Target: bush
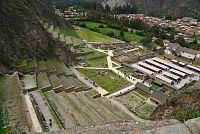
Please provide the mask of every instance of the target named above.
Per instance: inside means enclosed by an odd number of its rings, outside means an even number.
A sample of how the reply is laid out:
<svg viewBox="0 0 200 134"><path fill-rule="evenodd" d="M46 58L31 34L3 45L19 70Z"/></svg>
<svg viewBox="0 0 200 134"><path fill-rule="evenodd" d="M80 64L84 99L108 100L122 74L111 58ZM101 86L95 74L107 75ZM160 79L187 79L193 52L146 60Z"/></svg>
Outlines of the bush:
<svg viewBox="0 0 200 134"><path fill-rule="evenodd" d="M176 111L175 117L179 120L183 122L188 120L191 119L195 118L200 117L200 111L196 111L186 110L181 110L177 112Z"/></svg>

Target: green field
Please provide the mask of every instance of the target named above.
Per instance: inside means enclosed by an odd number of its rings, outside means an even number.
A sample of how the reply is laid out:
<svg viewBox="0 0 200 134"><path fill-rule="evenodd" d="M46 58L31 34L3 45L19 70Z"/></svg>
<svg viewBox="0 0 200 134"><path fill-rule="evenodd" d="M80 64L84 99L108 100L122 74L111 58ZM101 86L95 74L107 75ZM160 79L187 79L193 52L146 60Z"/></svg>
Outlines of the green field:
<svg viewBox="0 0 200 134"><path fill-rule="evenodd" d="M75 30L71 28L66 29L66 28L61 27L57 27L56 26L55 31L65 35L66 36L78 37L76 38L80 37L79 36L76 31L77 30Z"/></svg>
<svg viewBox="0 0 200 134"><path fill-rule="evenodd" d="M110 37L96 32L86 29L81 29L83 30L79 30L78 33L80 37L84 40L88 41L89 42L95 42L110 43L116 43L121 41L118 40Z"/></svg>
<svg viewBox="0 0 200 134"><path fill-rule="evenodd" d="M113 93L122 89L131 85L132 84L121 77L114 73L110 71L105 71L107 72L101 73L102 72L105 70L98 70L82 69L78 69L79 71L90 79L92 80L104 89L108 91L109 93Z"/></svg>
<svg viewBox="0 0 200 134"><path fill-rule="evenodd" d="M82 22L78 22L81 24L85 24L87 28L94 28L100 31L100 33L107 35L108 33L113 32L118 38L120 35L120 30L111 28L106 25L107 24L93 22L89 21L84 21ZM124 32L124 36L125 40L129 41L140 42L144 37L137 35L134 33L128 32ZM105 26L102 28L98 27L101 25Z"/></svg>

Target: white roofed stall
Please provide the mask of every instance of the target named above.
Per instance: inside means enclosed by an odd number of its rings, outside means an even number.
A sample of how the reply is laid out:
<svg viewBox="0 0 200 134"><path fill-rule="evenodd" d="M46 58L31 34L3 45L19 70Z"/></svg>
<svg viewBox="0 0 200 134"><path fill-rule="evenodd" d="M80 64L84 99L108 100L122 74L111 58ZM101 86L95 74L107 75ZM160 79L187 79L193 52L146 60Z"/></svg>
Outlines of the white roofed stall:
<svg viewBox="0 0 200 134"><path fill-rule="evenodd" d="M161 72L162 70L153 66L143 62L139 62L138 64L143 67L148 69L154 72Z"/></svg>
<svg viewBox="0 0 200 134"><path fill-rule="evenodd" d="M163 74L171 79L176 80L180 80L180 77L177 76L171 73L167 72L163 72Z"/></svg>
<svg viewBox="0 0 200 134"><path fill-rule="evenodd" d="M157 78L167 83L172 84L173 80L172 80L161 75L156 75L156 79Z"/></svg>
<svg viewBox="0 0 200 134"><path fill-rule="evenodd" d="M181 62L179 62L179 65L183 66L187 65L185 63Z"/></svg>
<svg viewBox="0 0 200 134"><path fill-rule="evenodd" d="M148 64L154 65L165 70L169 69L168 68L168 67L158 63L152 60L148 59L146 59L145 62L150 63Z"/></svg>
<svg viewBox="0 0 200 134"><path fill-rule="evenodd" d="M200 68L190 65L187 65L187 67L199 73L200 73Z"/></svg>
<svg viewBox="0 0 200 134"><path fill-rule="evenodd" d="M174 63L177 63L179 61L175 60L170 60Z"/></svg>
<svg viewBox="0 0 200 134"><path fill-rule="evenodd" d="M188 75L184 73L174 69L170 69L170 72L174 73L182 77L184 77Z"/></svg>
<svg viewBox="0 0 200 134"><path fill-rule="evenodd" d="M167 66L175 69L190 75L195 74L194 72L184 68L176 65L168 62L160 59L156 57L157 58L153 58L153 60L159 63L163 64Z"/></svg>
<svg viewBox="0 0 200 134"><path fill-rule="evenodd" d="M131 66L138 70L149 75L153 75L155 73L151 71L140 66L136 64L134 64Z"/></svg>

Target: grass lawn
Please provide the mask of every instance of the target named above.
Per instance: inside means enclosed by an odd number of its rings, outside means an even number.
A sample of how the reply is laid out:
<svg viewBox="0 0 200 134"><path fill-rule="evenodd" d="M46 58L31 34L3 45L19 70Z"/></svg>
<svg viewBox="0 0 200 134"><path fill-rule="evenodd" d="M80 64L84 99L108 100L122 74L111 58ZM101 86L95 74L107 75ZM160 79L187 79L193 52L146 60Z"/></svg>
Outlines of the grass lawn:
<svg viewBox="0 0 200 134"><path fill-rule="evenodd" d="M119 70L130 75L134 74L133 73L133 69L129 68L125 66L123 68L122 66Z"/></svg>
<svg viewBox="0 0 200 134"><path fill-rule="evenodd" d="M85 59L91 59L89 58L100 57L105 56L106 58L107 54L101 52L91 49L87 49L85 50L90 50L94 53L89 54L84 56Z"/></svg>
<svg viewBox="0 0 200 134"><path fill-rule="evenodd" d="M89 21L82 21L84 22L80 22L78 23L85 24L87 28L95 28L101 31L99 32L103 34L106 35L110 32L112 32L117 36L119 37L120 35L120 30L108 27L106 24L93 22ZM125 40L129 41L140 42L144 37L137 35L134 33L128 32L124 32L124 36ZM101 25L105 26L103 28L99 28L100 24Z"/></svg>
<svg viewBox="0 0 200 134"><path fill-rule="evenodd" d="M104 58L103 58L95 60L87 60L86 62L90 64L91 67L107 67L107 61L106 57Z"/></svg>
<svg viewBox="0 0 200 134"><path fill-rule="evenodd" d="M79 30L78 33L80 37L84 40L88 41L89 42L97 42L110 43L114 43L121 42L117 39L115 39L105 35L95 32L92 31L87 29L81 29L83 30Z"/></svg>
<svg viewBox="0 0 200 134"><path fill-rule="evenodd" d="M110 71L102 73L101 72L105 71L103 70L98 70L82 69L78 69L79 71L90 79L92 80L104 89L108 91L109 93L113 93L122 89L131 85L132 84L121 77L114 73Z"/></svg>
<svg viewBox="0 0 200 134"><path fill-rule="evenodd" d="M87 52L89 50L93 52L93 53L83 56L87 63L89 63L91 67L107 67L107 60L106 56L108 56L106 54L95 50L86 48ZM90 59L95 57L101 57L103 58L92 59L92 60Z"/></svg>
<svg viewBox="0 0 200 134"><path fill-rule="evenodd" d="M137 88L135 88L134 91L135 91L144 97L147 98L150 96L146 93Z"/></svg>

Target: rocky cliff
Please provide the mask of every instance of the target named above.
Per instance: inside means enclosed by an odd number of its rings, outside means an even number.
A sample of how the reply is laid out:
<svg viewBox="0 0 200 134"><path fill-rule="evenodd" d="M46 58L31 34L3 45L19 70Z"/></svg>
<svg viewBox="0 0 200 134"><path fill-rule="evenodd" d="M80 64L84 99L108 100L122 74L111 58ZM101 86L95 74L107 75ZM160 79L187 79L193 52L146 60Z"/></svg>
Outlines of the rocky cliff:
<svg viewBox="0 0 200 134"><path fill-rule="evenodd" d="M63 48L61 43L53 39L50 34L46 32L39 22L39 18L40 19L46 20L56 25L62 26L66 28L71 26L61 18L54 13L53 7L47 5L46 1L42 0L7 0L0 2L0 21L1 19L0 28L0 64L9 67L15 67L19 61L23 59L36 58L41 58L45 59L53 57L57 57L61 56L65 61L66 63L70 62L70 57L72 57L72 53L67 48ZM65 55L65 57L62 56Z"/></svg>

